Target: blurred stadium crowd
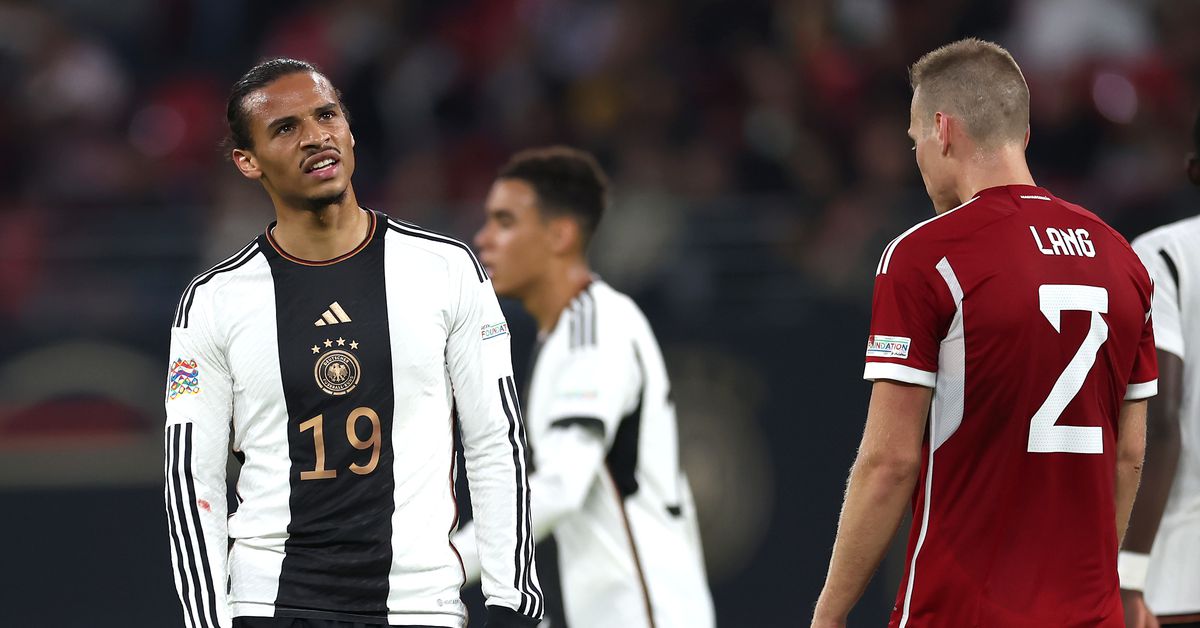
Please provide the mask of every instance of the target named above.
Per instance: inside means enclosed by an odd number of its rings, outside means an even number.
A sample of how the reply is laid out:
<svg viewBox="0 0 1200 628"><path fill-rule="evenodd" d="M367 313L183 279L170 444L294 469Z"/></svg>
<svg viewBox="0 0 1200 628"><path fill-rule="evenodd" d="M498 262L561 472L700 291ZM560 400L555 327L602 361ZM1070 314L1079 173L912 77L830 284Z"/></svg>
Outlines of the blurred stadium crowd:
<svg viewBox="0 0 1200 628"><path fill-rule="evenodd" d="M162 362L174 303L190 276L237 249L273 218L267 196L237 174L220 151L227 88L249 65L266 56L292 56L315 62L343 91L358 142L358 197L371 207L468 240L482 220L480 203L498 167L513 150L565 142L595 152L614 180L615 199L593 249L596 265L610 282L640 301L665 344L678 343L673 370L695 407L738 414L769 440L827 436L839 445L805 468L773 444L751 443L740 460L775 457L757 490L787 501L784 485L815 469L827 499L807 541L780 530L736 546L749 556L765 544L792 537L779 559L823 569L844 474L860 428L866 390L857 386L874 265L886 241L932 212L909 150L907 64L939 44L970 34L1007 45L1025 71L1033 96L1030 165L1040 184L1095 210L1128 237L1200 209L1181 172L1190 122L1200 104L1200 3L1183 0L610 0L278 1L222 0L0 0L0 154L0 325L0 452L9 487L26 481L12 461L45 455L31 435L135 426L157 446ZM831 403L838 426L810 434L796 429L795 391L807 381L854 403ZM802 505L739 505L776 528L805 517ZM837 337L822 345L811 336L784 352L764 354L752 348L793 333ZM111 403L80 382L98 378L129 390ZM751 561L711 552L733 582ZM705 377L723 381L730 394L715 402ZM61 348L65 338L105 344ZM788 566L778 566L767 579L790 576ZM845 368L823 367L834 352ZM804 581L814 597L820 573Z"/></svg>

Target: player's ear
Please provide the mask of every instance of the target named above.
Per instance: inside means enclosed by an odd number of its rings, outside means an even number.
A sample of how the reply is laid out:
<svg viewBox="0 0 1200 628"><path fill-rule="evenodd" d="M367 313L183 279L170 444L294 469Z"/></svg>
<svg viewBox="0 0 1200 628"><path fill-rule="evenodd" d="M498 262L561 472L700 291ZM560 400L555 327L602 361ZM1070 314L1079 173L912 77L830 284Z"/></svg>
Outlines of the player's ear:
<svg viewBox="0 0 1200 628"><path fill-rule="evenodd" d="M263 175L255 157L251 152L241 149L233 149L231 155L231 159L242 175L250 179L260 179Z"/></svg>
<svg viewBox="0 0 1200 628"><path fill-rule="evenodd" d="M581 242L581 234L578 223L574 220L565 216L553 218L549 224L550 242L552 251L556 254L563 255L578 247Z"/></svg>
<svg viewBox="0 0 1200 628"><path fill-rule="evenodd" d="M1195 185L1200 186L1200 156L1196 153L1191 153L1188 157L1186 167L1186 172L1189 180Z"/></svg>
<svg viewBox="0 0 1200 628"><path fill-rule="evenodd" d="M944 156L948 155L951 143L951 117L939 111L935 113L934 124L935 122L935 129L939 143L941 147L941 154Z"/></svg>
<svg viewBox="0 0 1200 628"><path fill-rule="evenodd" d="M1031 130L1028 125L1024 137L1024 148L1027 149L1030 141L1031 135Z"/></svg>

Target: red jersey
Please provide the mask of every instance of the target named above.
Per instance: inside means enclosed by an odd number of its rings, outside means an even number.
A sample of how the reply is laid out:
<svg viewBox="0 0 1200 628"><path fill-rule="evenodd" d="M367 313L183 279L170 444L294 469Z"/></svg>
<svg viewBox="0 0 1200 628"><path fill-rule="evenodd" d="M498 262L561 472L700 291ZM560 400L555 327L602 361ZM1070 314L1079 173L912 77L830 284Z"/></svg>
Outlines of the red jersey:
<svg viewBox="0 0 1200 628"><path fill-rule="evenodd" d="M1114 495L1118 415L1122 400L1151 397L1157 390L1157 370L1150 317L1152 283L1129 244L1095 215L1038 187L1014 185L987 189L959 207L909 229L886 248L878 266L865 378L895 380L934 388L922 472L913 500L914 517L905 573L890 622L891 627L1123 627L1118 585Z"/></svg>

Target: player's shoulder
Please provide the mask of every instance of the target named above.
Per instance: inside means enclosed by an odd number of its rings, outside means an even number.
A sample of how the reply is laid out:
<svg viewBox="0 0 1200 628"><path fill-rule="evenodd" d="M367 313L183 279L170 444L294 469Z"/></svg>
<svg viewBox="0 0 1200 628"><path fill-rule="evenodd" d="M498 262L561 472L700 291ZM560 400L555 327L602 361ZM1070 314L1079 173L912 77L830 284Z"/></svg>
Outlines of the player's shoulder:
<svg viewBox="0 0 1200 628"><path fill-rule="evenodd" d="M173 327L187 327L193 310L198 302L217 299L222 287L235 277L255 272L259 269L254 262L266 260L261 251L262 242L260 235L256 237L233 254L192 278L182 293L175 312Z"/></svg>
<svg viewBox="0 0 1200 628"><path fill-rule="evenodd" d="M465 243L455 238L410 222L394 218L380 212L376 212L382 220L390 238L398 244L414 250L426 252L437 256L457 267L466 267L481 283L487 280L487 273L469 246Z"/></svg>
<svg viewBox="0 0 1200 628"><path fill-rule="evenodd" d="M1154 251L1178 247L1182 250L1192 250L1196 248L1195 244L1200 238L1200 216L1194 216L1155 228L1135 238L1132 244L1136 251L1143 252Z"/></svg>
<svg viewBox="0 0 1200 628"><path fill-rule="evenodd" d="M624 347L629 345L629 341L644 322L644 316L632 298L618 291L596 276L590 284L572 299L563 314L565 324L559 327L568 335L568 350L582 350L590 348Z"/></svg>
<svg viewBox="0 0 1200 628"><path fill-rule="evenodd" d="M977 216L971 212L963 210L980 203L982 197L976 196L954 208L913 225L901 233L886 245L877 264L876 275L884 275L899 268L926 267L932 271L938 259L944 254L946 243L955 241L974 228Z"/></svg>

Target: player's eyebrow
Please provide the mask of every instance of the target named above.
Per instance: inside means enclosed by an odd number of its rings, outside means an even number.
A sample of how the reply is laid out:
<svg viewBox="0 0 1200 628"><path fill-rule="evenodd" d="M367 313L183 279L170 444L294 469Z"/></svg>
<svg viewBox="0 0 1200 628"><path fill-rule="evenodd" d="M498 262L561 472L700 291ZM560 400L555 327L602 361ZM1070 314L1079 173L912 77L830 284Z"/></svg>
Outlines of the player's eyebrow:
<svg viewBox="0 0 1200 628"><path fill-rule="evenodd" d="M270 131L275 129L285 124L295 124L299 119L295 116L284 116L271 121L267 126L267 130Z"/></svg>

